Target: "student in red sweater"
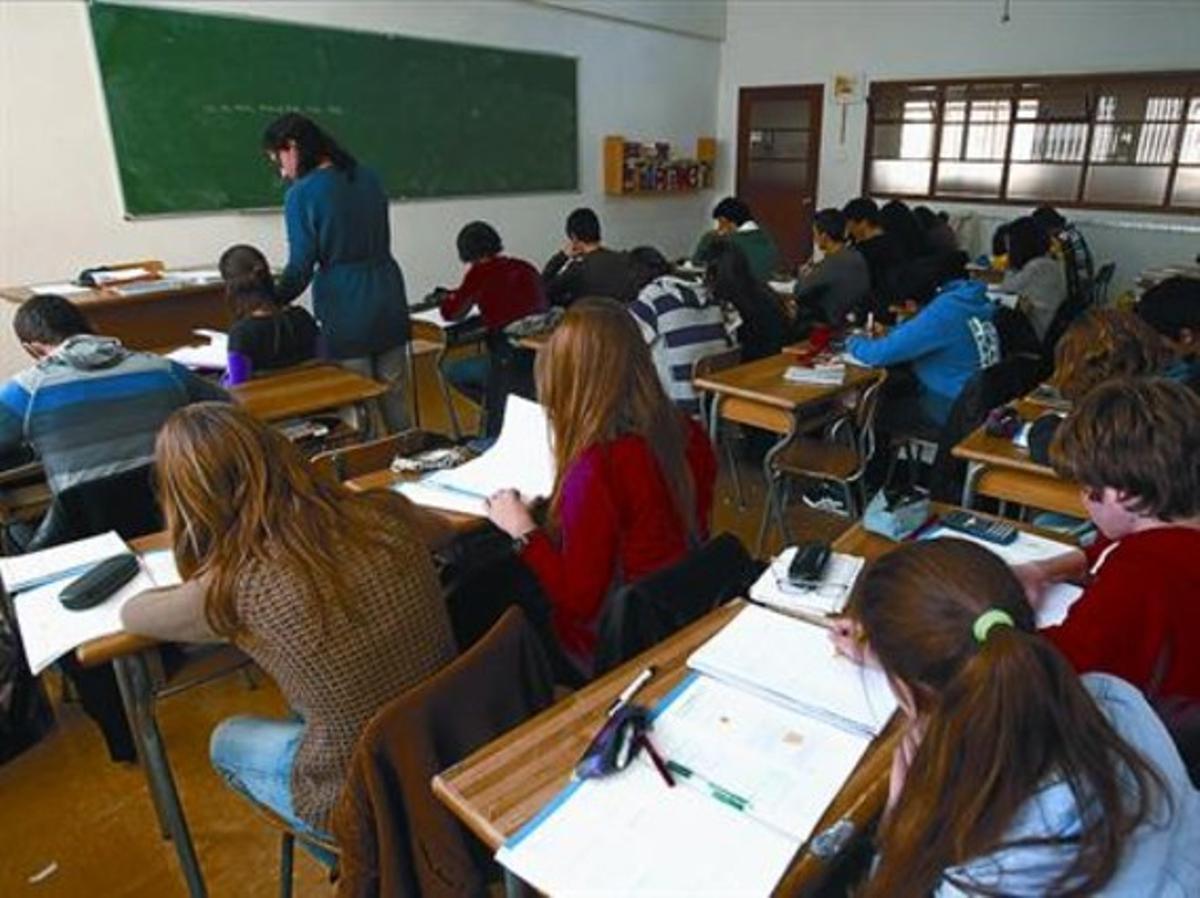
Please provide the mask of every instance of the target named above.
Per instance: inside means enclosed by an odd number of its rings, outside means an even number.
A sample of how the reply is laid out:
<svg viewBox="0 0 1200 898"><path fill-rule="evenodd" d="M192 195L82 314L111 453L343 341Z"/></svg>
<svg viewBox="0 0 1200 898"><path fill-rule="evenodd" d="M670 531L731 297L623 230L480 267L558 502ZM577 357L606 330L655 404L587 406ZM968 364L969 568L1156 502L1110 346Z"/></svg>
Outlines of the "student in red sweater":
<svg viewBox="0 0 1200 898"><path fill-rule="evenodd" d="M1051 447L1051 461L1060 476L1078 481L1084 489L1084 504L1103 537L1085 552L1075 552L1014 568L1035 607L1053 581L1071 580L1085 583L1085 591L1063 624L1043 631L1081 672L1099 671L1117 675L1141 689L1172 731L1195 782L1200 780L1200 654L1193 642L1200 634L1200 399L1184 386L1164 379L1128 378L1105 382L1087 394L1060 428Z"/></svg>
<svg viewBox="0 0 1200 898"><path fill-rule="evenodd" d="M645 343L627 309L611 299L584 299L573 304L537 359L536 378L539 398L548 411L558 472L546 529L539 528L515 491L503 491L490 498L489 515L494 524L518 541L520 559L534 575L551 606L551 623L565 653L584 671L591 671L599 613L608 593L682 559L692 545L707 539L716 470L715 454L703 429L671 404L663 389Z"/></svg>
<svg viewBox="0 0 1200 898"><path fill-rule="evenodd" d="M463 227L456 239L458 255L467 268L463 283L455 290L440 292L440 310L444 318L453 321L465 317L472 309L478 308L487 330L487 354L458 359L446 367L446 375L454 387L478 404L483 404L491 375L498 366L520 367L521 359L515 357L502 331L511 322L547 310L547 302L539 272L529 262L503 255L501 237L488 223L474 220ZM501 409L489 408L488 432L494 434L499 432ZM495 404L503 405L503 395L497 395ZM531 360L525 359L526 379Z"/></svg>

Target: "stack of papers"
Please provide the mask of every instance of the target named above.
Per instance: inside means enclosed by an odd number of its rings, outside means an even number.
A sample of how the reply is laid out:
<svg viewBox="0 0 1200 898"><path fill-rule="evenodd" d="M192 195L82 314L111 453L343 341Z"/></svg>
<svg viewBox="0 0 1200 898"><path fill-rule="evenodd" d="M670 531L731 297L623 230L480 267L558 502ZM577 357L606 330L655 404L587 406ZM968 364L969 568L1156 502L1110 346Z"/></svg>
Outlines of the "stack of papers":
<svg viewBox="0 0 1200 898"><path fill-rule="evenodd" d="M436 472L419 481L400 484L395 489L418 505L486 517L486 499L501 489L516 489L525 502L549 496L554 488L555 464L550 445L550 434L544 409L537 403L510 393L507 402L502 431L493 446L480 456L456 468Z"/></svg>
<svg viewBox="0 0 1200 898"><path fill-rule="evenodd" d="M180 583L179 576L170 552L149 553L141 559L143 571L106 601L89 609L78 611L67 610L58 599L63 588L98 562L130 550L114 531L105 534L25 555L0 559L0 575L12 598L27 659L32 673L38 674L57 659L85 642L121 631L120 610L129 599L145 590Z"/></svg>
<svg viewBox="0 0 1200 898"><path fill-rule="evenodd" d="M882 670L864 667L833 652L827 629L756 606L748 606L688 659L689 667L851 732L870 737L878 734L896 709L896 700Z"/></svg>
<svg viewBox="0 0 1200 898"><path fill-rule="evenodd" d="M820 585L814 588L797 587L788 582L788 570L797 550L796 547L789 547L773 560L749 591L750 598L760 603L785 611L811 615L826 615L840 613L865 563L865 558L838 553L832 554Z"/></svg>
<svg viewBox="0 0 1200 898"><path fill-rule="evenodd" d="M869 739L837 728L711 678L691 674L656 710L651 736L675 776L676 788L668 788L642 753L627 770L600 780L573 783L501 849L496 859L542 893L555 895L614 894L707 895L769 895L796 851L809 836L869 745Z"/></svg>
<svg viewBox="0 0 1200 898"><path fill-rule="evenodd" d="M225 333L213 330L197 329L192 332L209 341L202 345L181 347L167 354L167 357L189 368L222 371L226 369L228 361L228 338Z"/></svg>
<svg viewBox="0 0 1200 898"><path fill-rule="evenodd" d="M839 362L824 364L818 364L811 367L799 366L789 366L784 373L784 379L791 383L827 385L828 384L839 385L843 383L845 374L845 365Z"/></svg>

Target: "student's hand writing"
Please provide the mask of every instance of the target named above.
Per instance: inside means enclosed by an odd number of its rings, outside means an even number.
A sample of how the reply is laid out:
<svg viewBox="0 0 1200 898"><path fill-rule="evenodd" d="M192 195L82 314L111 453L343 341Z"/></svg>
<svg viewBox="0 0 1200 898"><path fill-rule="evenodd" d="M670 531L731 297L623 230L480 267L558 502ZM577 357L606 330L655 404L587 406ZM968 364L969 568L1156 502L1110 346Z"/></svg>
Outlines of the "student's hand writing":
<svg viewBox="0 0 1200 898"><path fill-rule="evenodd" d="M833 645L835 653L844 656L858 664L865 666L878 667L878 662L867 641L860 623L849 617L838 617L833 619L829 637Z"/></svg>
<svg viewBox="0 0 1200 898"><path fill-rule="evenodd" d="M537 528L528 508L522 501L518 492L512 489L505 489L494 493L486 502L488 516L492 523L515 539L525 536Z"/></svg>
<svg viewBox="0 0 1200 898"><path fill-rule="evenodd" d="M1039 608L1045 594L1053 582L1045 568L1039 562L1030 562L1012 566L1011 570L1023 587L1027 598L1035 610Z"/></svg>

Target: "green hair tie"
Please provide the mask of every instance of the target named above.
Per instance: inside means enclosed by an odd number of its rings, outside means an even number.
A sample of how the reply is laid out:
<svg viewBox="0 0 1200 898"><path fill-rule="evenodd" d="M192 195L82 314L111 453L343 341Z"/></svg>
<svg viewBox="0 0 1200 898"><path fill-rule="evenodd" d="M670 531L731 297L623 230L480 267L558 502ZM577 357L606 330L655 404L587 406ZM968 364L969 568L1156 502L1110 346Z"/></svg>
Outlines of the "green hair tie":
<svg viewBox="0 0 1200 898"><path fill-rule="evenodd" d="M973 624L973 633L976 640L981 645L985 643L991 630L996 626L1002 626L1015 627L1014 620L1008 612L997 608L991 608L977 616Z"/></svg>

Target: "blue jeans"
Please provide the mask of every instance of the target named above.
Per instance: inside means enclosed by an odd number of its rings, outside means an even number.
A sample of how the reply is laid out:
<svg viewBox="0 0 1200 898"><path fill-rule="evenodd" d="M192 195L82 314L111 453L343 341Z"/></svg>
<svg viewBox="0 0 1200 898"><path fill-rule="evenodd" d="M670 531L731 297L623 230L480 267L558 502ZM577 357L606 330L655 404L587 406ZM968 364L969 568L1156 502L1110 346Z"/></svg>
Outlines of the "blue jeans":
<svg viewBox="0 0 1200 898"><path fill-rule="evenodd" d="M335 856L303 840L306 834L331 842L332 837L303 820L295 812L291 787L292 770L305 725L301 719L281 720L248 715L239 715L222 721L213 731L210 741L210 758L214 767L230 787L254 803L270 810L287 822L296 832L303 847L325 866L332 867L336 864Z"/></svg>
<svg viewBox="0 0 1200 898"><path fill-rule="evenodd" d="M487 353L458 359L446 365L445 374L450 384L477 404L483 405L490 368L490 359Z"/></svg>

